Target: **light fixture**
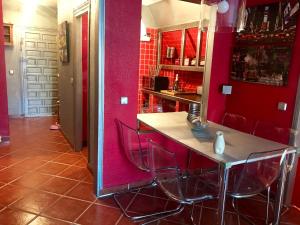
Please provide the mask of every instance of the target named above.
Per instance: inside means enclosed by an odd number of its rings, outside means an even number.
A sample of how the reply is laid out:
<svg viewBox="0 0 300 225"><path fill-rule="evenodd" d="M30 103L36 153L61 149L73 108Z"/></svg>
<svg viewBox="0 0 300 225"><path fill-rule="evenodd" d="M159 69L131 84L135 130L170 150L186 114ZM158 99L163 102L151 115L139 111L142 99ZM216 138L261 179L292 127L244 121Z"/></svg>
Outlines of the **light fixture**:
<svg viewBox="0 0 300 225"><path fill-rule="evenodd" d="M201 0L200 11L200 21L199 25L200 29L204 31L223 32L230 32L241 31L242 29L241 27L245 18L246 4L246 0Z"/></svg>
<svg viewBox="0 0 300 225"><path fill-rule="evenodd" d="M217 4L218 8L218 13L219 13L223 14L228 12L229 8L229 4L227 0L222 0Z"/></svg>

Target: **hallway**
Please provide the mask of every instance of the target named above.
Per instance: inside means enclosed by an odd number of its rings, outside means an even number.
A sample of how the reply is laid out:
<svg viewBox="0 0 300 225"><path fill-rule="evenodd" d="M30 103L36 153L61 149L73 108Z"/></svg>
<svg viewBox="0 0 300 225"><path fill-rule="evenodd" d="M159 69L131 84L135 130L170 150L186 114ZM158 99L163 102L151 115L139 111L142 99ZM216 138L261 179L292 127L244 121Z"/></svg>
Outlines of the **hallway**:
<svg viewBox="0 0 300 225"><path fill-rule="evenodd" d="M113 205L112 201L97 200L92 191L92 175L86 167L87 161L87 150L80 153L72 152L70 146L59 131L50 131L49 127L53 123L54 118L48 118L10 119L10 126L11 144L0 144L0 225L22 225L29 224L34 225L53 224L57 225L74 223L75 219L78 224L99 224L100 219L96 220L97 217L105 218L107 224L114 224L104 215L116 215L111 218L116 221L121 215L119 210L106 207L102 205Z"/></svg>

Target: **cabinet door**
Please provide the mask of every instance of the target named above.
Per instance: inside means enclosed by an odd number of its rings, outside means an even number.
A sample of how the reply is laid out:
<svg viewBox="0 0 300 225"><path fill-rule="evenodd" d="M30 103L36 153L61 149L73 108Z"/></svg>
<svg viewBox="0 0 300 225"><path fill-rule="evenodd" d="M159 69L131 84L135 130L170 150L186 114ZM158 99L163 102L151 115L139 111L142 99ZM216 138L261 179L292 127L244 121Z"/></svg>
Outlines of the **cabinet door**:
<svg viewBox="0 0 300 225"><path fill-rule="evenodd" d="M161 64L168 65L180 65L180 61L182 37L182 30L177 30L173 31L163 32L162 33L161 39L162 37L161 46L161 58L160 60Z"/></svg>

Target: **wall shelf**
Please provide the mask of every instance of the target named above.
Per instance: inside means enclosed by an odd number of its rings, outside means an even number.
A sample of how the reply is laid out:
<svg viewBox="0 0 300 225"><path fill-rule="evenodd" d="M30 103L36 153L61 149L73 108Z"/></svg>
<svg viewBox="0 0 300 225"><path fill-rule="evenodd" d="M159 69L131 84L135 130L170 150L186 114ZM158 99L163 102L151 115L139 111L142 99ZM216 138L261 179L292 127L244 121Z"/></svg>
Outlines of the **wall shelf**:
<svg viewBox="0 0 300 225"><path fill-rule="evenodd" d="M172 65L161 65L162 67L162 69L169 70L185 71L201 72L204 72L204 68L203 66L199 67L193 66L188 66Z"/></svg>
<svg viewBox="0 0 300 225"><path fill-rule="evenodd" d="M5 46L13 46L13 24L5 23L3 24L4 32L4 42Z"/></svg>

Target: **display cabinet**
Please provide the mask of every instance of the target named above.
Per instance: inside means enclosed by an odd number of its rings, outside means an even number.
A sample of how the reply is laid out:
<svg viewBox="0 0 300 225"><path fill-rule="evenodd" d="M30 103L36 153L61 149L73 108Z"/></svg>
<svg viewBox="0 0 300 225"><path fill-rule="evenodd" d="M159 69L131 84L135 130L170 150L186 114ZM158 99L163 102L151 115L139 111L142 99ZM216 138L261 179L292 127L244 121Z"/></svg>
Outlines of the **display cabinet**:
<svg viewBox="0 0 300 225"><path fill-rule="evenodd" d="M203 72L204 70L205 59L206 33L201 31L198 27L199 27L198 21L197 22L185 24L164 28L159 29L158 48L158 64L164 69L176 70L193 71Z"/></svg>

